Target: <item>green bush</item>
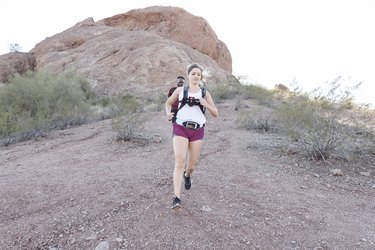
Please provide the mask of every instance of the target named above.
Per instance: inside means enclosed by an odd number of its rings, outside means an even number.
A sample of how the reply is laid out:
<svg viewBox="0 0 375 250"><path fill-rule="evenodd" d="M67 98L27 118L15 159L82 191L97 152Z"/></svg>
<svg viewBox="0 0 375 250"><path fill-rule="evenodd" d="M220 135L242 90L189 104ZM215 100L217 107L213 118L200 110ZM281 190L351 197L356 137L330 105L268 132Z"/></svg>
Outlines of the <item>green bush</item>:
<svg viewBox="0 0 375 250"><path fill-rule="evenodd" d="M35 134L35 131L47 131L53 129L63 129L72 126L81 124L86 122L91 113L90 98L94 95L89 87L88 82L83 79L72 74L57 75L41 71L38 72L28 72L23 75L16 75L10 79L9 84L0 89L0 138L23 134Z"/></svg>
<svg viewBox="0 0 375 250"><path fill-rule="evenodd" d="M267 106L269 107L273 106L273 92L261 86L255 85L244 85L242 86L241 87L241 95L242 95L244 99L252 99L257 100L257 102L261 105Z"/></svg>
<svg viewBox="0 0 375 250"><path fill-rule="evenodd" d="M143 106L140 101L138 101L136 97L131 95L122 95L118 94L110 97L104 97L98 102L102 109L99 113L100 113L102 119L106 119L116 117L132 114L143 110Z"/></svg>
<svg viewBox="0 0 375 250"><path fill-rule="evenodd" d="M144 104L145 102L144 106L146 111L160 111L164 110L166 101L168 97L166 92L157 92L152 96L146 99L145 98Z"/></svg>
<svg viewBox="0 0 375 250"><path fill-rule="evenodd" d="M301 151L307 154L309 158L317 160L325 160L329 158L333 155L337 158L362 164L371 164L374 160L374 146L375 138L371 124L367 124L372 121L371 119L372 113L365 110L358 110L353 101L352 92L362 84L360 83L352 87L345 87L342 83L343 79L339 76L331 83L325 86L326 90L318 88L311 92L303 92L297 88L282 103L276 112L280 127L290 135L293 140L297 141Z"/></svg>
<svg viewBox="0 0 375 250"><path fill-rule="evenodd" d="M222 83L218 84L217 84L209 88L209 92L210 92L213 98L216 103L221 103L225 101L223 100L229 99L234 96L233 89L229 85Z"/></svg>
<svg viewBox="0 0 375 250"><path fill-rule="evenodd" d="M116 133L115 138L116 141L131 141L143 145L147 145L150 139L143 133L144 129L143 125L145 118L142 112L144 107L143 102L138 101L135 96L127 95L118 95L111 97L108 106L110 110L110 113L112 130Z"/></svg>
<svg viewBox="0 0 375 250"><path fill-rule="evenodd" d="M299 101L304 99L296 99L297 101L284 103L278 108L277 113L280 123L284 130L290 135L293 140L297 141L306 154L311 158L317 160L326 160L331 156L332 152L340 147L347 138L345 126L337 121L334 113L322 110L320 106L312 101Z"/></svg>

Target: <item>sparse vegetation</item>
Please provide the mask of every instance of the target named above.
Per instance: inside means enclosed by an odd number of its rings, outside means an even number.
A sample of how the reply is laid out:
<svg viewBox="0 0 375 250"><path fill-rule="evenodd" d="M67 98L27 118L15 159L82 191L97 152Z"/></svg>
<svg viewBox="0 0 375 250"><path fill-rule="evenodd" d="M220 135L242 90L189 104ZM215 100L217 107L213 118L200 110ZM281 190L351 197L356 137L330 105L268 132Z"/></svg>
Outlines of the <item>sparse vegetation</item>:
<svg viewBox="0 0 375 250"><path fill-rule="evenodd" d="M216 103L221 103L228 99L229 99L234 96L233 91L234 90L230 88L230 86L224 83L221 83L209 88L209 90L214 99Z"/></svg>
<svg viewBox="0 0 375 250"><path fill-rule="evenodd" d="M323 90L322 88L318 88L311 92L310 95L315 102L319 103L322 107L333 108L339 107L342 109L350 109L355 107L355 104L353 102L353 92L357 90L361 86L361 82L353 86L348 87L343 86L342 82L343 80L341 76L335 79L327 85L327 89Z"/></svg>
<svg viewBox="0 0 375 250"><path fill-rule="evenodd" d="M270 107L272 106L273 99L273 95L271 91L261 86L257 85L243 85L241 91L242 89L241 95L242 95L244 99L252 99L257 100L258 104Z"/></svg>
<svg viewBox="0 0 375 250"><path fill-rule="evenodd" d="M300 102L296 102L286 103L281 106L276 113L278 114L280 123L283 128L291 137L291 138L299 143L303 150L310 157L315 160L321 159L325 160L330 157L332 152L338 148L348 138L346 134L345 126L339 123L333 113L328 111L323 112L323 110L315 103L311 101L305 102Z"/></svg>
<svg viewBox="0 0 375 250"><path fill-rule="evenodd" d="M361 122L362 119L357 116L349 116L343 112L349 109L357 108L353 102L352 91L356 90L360 85L344 88L341 83L341 76L328 85L328 90L316 89L311 92L303 92L298 86L292 91L280 94L279 91L270 91L259 86L253 85L245 85L240 87L242 93L236 96L235 101L235 110L239 111L237 121L238 127L244 128L250 130L273 131L277 130L281 132L285 132L298 147L296 151L300 152L308 157L309 159L326 161L332 157L344 159L346 161L353 161L363 159L370 160L374 160L374 131L366 126L365 122ZM262 109L258 106L247 104L246 100L254 100L261 106L269 107L272 111ZM366 114L366 107L360 109L356 109L353 113L359 113Z"/></svg>
<svg viewBox="0 0 375 250"><path fill-rule="evenodd" d="M21 52L22 50L22 46L21 46L17 43L13 43L8 46L10 47L8 47L10 52Z"/></svg>
<svg viewBox="0 0 375 250"><path fill-rule="evenodd" d="M113 118L112 127L117 133L117 139L126 140L138 140L143 139L144 142L146 138L139 133L142 123L133 114L138 113L143 110L143 106L139 100L134 96L130 95L118 95L99 98L92 89L88 81L81 77L72 73L68 73L59 75L53 74L43 71L37 72L28 72L23 75L16 75L11 78L9 83L0 89L0 138L3 145L34 138L44 136L51 130L64 129L74 126L86 123L90 120L95 120L98 115L100 119L104 119Z"/></svg>
<svg viewBox="0 0 375 250"><path fill-rule="evenodd" d="M235 97L239 95L241 92L242 85L241 84L234 76L233 78L226 82L219 82L215 84L211 85L210 85L208 89L214 99L215 103L220 103L224 102L224 101Z"/></svg>
<svg viewBox="0 0 375 250"><path fill-rule="evenodd" d="M135 113L141 111L143 106L139 100L134 96L130 95L118 95L120 94L109 97L105 97L100 100L99 103L102 110L100 111L102 120L103 119L108 119L114 117L118 117Z"/></svg>
<svg viewBox="0 0 375 250"><path fill-rule="evenodd" d="M241 104L241 99L247 100L251 99L256 100L258 104L270 107L274 105L274 97L272 91L269 90L261 86L257 85L248 84L246 85L242 85L238 82L233 80L227 83L219 83L209 88L210 94L211 92L216 103L221 103L226 100L235 98L238 105L237 106Z"/></svg>
<svg viewBox="0 0 375 250"><path fill-rule="evenodd" d="M239 127L244 128L248 130L256 130L266 132L277 129L276 128L275 123L274 114L266 111L264 109L257 108L253 109L249 110L251 111L240 111L237 117L236 125L237 123Z"/></svg>
<svg viewBox="0 0 375 250"><path fill-rule="evenodd" d="M145 118L142 112L144 106L135 96L129 95L116 95L109 98L104 98L101 103L105 104L105 108L106 110L104 115L108 118L111 118L111 125L113 130L116 134L114 139L117 141L131 141L143 145L149 144L150 139L144 132L143 124L145 120Z"/></svg>
<svg viewBox="0 0 375 250"><path fill-rule="evenodd" d="M110 97L105 97L101 98L98 102L100 110L98 112L101 119L111 119L111 124L112 130L116 133L114 140L119 142L122 141L131 141L143 145L149 144L150 138L144 133L144 129L143 125L145 117L143 116L144 106L145 101L141 102L135 96L131 95L124 95L118 94Z"/></svg>
<svg viewBox="0 0 375 250"><path fill-rule="evenodd" d="M351 161L363 160L372 161L375 156L375 137L373 127L369 127L365 120L374 113L366 112L366 107L361 107L361 117L357 116L348 117L344 112L359 110L352 101L350 89L341 90L340 78L336 78L326 92L318 89L310 93L305 93L297 88L281 98L279 93L252 84L242 85L235 79L226 83L213 84L209 89L217 103L230 99L234 100L234 111L239 111L236 123L241 128L266 132L273 131L285 132L291 139L291 143L295 143L300 147L296 150L311 159L326 161L333 157ZM112 128L116 133L115 141L132 141L147 144L150 140L143 130L144 112L153 111L162 111L166 98L166 93L156 93L153 97L141 101L133 95L121 95L98 97L91 88L89 82L83 78L71 73L57 75L41 72L28 72L22 76L17 75L10 79L10 83L0 88L0 139L4 145L14 142L25 140L46 135L48 131L55 129L63 129L97 119L98 114L100 119L112 119Z"/></svg>
<svg viewBox="0 0 375 250"><path fill-rule="evenodd" d="M355 144L359 139L353 121L350 117L345 117L344 112L348 108L352 109L354 105L352 101L352 92L347 89L344 92L341 87L340 78L336 78L329 86L329 89L325 92L317 89L310 93L302 93L296 94L284 102L277 110L280 124L293 140L297 141L300 146L302 151L310 158L316 160L327 160L333 155L346 159L351 159L354 152L353 148ZM366 142L362 139L362 143Z"/></svg>
<svg viewBox="0 0 375 250"><path fill-rule="evenodd" d="M64 129L73 126L85 123L91 115L91 109L90 100L92 93L87 82L84 79L72 74L56 75L41 71L39 72L28 72L23 75L16 75L10 79L10 83L0 89L0 138L4 139L4 143L8 144L16 141L20 141L40 136L52 129Z"/></svg>
<svg viewBox="0 0 375 250"><path fill-rule="evenodd" d="M115 139L117 141L131 141L139 144L144 145L148 144L151 138L145 134L143 125L144 121L144 117L141 114L137 113L135 114L131 114L119 117L115 117L111 119L112 129L116 132Z"/></svg>
<svg viewBox="0 0 375 250"><path fill-rule="evenodd" d="M167 99L168 98L166 93L164 92L157 92L159 93L155 93L155 95L151 97L146 99L145 103L144 107L145 106L146 111L160 111L164 110L165 106L165 103Z"/></svg>

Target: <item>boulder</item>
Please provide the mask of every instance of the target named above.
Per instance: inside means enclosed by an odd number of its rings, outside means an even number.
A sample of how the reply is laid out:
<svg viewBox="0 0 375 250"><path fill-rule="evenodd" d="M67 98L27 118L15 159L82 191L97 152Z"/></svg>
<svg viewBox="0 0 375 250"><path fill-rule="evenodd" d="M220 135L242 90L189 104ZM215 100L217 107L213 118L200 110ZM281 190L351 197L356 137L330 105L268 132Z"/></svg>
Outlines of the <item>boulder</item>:
<svg viewBox="0 0 375 250"><path fill-rule="evenodd" d="M30 70L31 71L35 69L36 65L36 61L33 53L15 52L11 52L0 56L0 82L6 83L9 79L9 77L15 74L22 74Z"/></svg>

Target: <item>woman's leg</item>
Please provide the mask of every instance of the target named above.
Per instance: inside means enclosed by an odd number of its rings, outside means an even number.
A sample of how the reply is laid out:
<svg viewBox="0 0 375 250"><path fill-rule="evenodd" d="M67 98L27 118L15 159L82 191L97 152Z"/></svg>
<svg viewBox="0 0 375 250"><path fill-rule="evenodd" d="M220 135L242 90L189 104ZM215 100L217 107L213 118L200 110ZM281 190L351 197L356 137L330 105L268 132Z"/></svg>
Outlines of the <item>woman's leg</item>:
<svg viewBox="0 0 375 250"><path fill-rule="evenodd" d="M175 166L173 174L174 192L175 196L179 197L180 199L180 195L182 180L185 164L187 152L188 151L189 143L188 139L184 137L175 135L173 138L173 144L175 159Z"/></svg>
<svg viewBox="0 0 375 250"><path fill-rule="evenodd" d="M188 152L189 150L188 158L188 162L186 170L186 175L187 177L191 175L191 174L194 170L196 166L196 164L200 155L201 148L203 140L197 140L189 143L189 145Z"/></svg>

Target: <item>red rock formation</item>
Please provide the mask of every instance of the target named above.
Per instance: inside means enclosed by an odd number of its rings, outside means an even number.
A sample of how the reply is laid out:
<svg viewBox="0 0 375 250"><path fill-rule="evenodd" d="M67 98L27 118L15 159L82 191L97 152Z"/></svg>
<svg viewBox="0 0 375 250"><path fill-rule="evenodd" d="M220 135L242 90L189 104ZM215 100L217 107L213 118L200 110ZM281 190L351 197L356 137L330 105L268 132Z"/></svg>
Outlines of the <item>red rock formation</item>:
<svg viewBox="0 0 375 250"><path fill-rule="evenodd" d="M163 37L177 42L182 43L207 55L216 61L220 67L231 73L232 71L232 61L230 53L227 47L222 41L218 40L217 35L205 19L193 15L187 12L183 8L154 6L148 8L132 10L126 13L113 16L99 21L107 25L117 27L122 27L130 31L139 30L153 32Z"/></svg>
<svg viewBox="0 0 375 250"><path fill-rule="evenodd" d="M108 94L130 92L136 95L140 95L146 92L165 91L166 87L175 81L176 76L185 74L188 64L195 62L201 64L206 70L205 75L208 82L224 81L231 76L231 61L227 59L226 53L230 55L226 48L225 44L217 40L216 35L203 18L194 16L179 8L165 7L152 7L141 10L136 10L117 16L97 22L89 18L62 32L47 38L36 45L30 54L23 53L33 58L37 69L46 69L57 73L71 71L85 76L99 93ZM214 58L228 65L226 70ZM0 72L4 72L3 68L0 64ZM199 27L195 33L193 27ZM0 61L3 62L3 56L0 56Z"/></svg>

